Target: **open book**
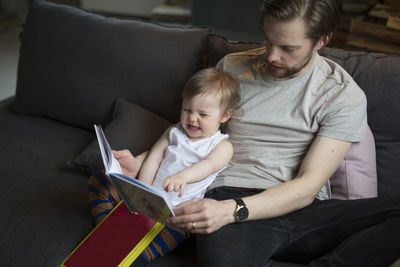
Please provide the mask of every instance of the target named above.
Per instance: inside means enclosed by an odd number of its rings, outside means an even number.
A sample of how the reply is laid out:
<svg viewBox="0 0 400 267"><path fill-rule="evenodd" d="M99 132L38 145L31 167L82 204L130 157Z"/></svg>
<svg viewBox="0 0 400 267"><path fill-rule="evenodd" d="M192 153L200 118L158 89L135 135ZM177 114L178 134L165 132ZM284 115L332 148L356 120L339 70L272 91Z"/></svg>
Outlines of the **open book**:
<svg viewBox="0 0 400 267"><path fill-rule="evenodd" d="M112 183L116 188L121 198L125 203L125 204L131 212L137 212L145 216L164 224L169 217L174 216L173 207L166 196L166 192L144 183L134 178L132 178L122 174L122 170L118 161L112 154L112 150L100 125L94 125L101 153L106 173Z"/></svg>

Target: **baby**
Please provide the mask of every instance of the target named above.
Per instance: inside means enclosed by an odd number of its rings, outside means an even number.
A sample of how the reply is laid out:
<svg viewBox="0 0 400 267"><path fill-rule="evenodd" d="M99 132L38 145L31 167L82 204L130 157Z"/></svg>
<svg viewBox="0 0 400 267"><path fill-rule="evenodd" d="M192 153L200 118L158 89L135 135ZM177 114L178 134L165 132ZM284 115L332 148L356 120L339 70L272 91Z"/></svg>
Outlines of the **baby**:
<svg viewBox="0 0 400 267"><path fill-rule="evenodd" d="M182 93L183 99L180 120L178 124L167 129L164 133L156 142L148 153L146 152L134 158L128 150L113 151L114 157L119 161L124 174L138 179L168 192L167 195L171 202L175 206L182 202L195 198L202 198L206 190L215 179L219 172L223 170L232 158L233 150L231 143L227 140L229 135L221 133L220 126L229 120L240 99L238 91L239 83L233 75L213 68L208 68L198 72L186 83ZM90 179L88 188L92 188L89 197L91 201L92 213L98 223L120 200L115 189L102 172L97 172ZM142 266L146 262L159 256L164 255L182 243L184 239L184 234L166 226L152 242L135 261L132 266Z"/></svg>
<svg viewBox="0 0 400 267"><path fill-rule="evenodd" d="M230 161L233 152L232 145L227 141L228 135L221 133L219 129L221 124L227 121L231 116L233 110L239 101L237 80L229 74L212 68L199 71L186 83L183 92L183 100L180 121L177 125L168 129L153 146L142 165L139 174L139 180L170 192L174 191L178 193L167 194L174 206L189 199L203 197L206 190L218 174Z"/></svg>

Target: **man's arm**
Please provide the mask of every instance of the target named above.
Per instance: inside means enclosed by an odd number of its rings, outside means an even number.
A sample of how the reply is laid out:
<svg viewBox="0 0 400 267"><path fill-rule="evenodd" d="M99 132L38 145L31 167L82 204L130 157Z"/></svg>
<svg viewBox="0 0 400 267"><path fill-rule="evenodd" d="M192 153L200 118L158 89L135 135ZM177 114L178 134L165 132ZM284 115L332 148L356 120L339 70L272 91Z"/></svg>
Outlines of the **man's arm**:
<svg viewBox="0 0 400 267"><path fill-rule="evenodd" d="M313 142L302 163L298 174L296 178L288 182L283 183L250 197L243 198L246 205L249 210L249 220L265 219L280 216L299 209L309 205L340 164L352 143L337 140L321 136L317 136ZM215 231L227 224L235 222L233 215L236 205L234 200L217 201L210 199L197 199L185 202L174 209L176 216L170 219L170 225L183 229L198 233L210 233ZM193 231L192 222L196 222L196 229Z"/></svg>
<svg viewBox="0 0 400 267"><path fill-rule="evenodd" d="M233 148L230 142L226 140L222 140L204 159L181 171L176 174L169 177L165 180L163 184L163 188L167 191L178 191L180 192L179 196L182 196L184 188L187 183L191 183L198 182L206 178L212 174L222 169L228 164L232 157L233 152Z"/></svg>
<svg viewBox="0 0 400 267"><path fill-rule="evenodd" d="M314 199L322 187L329 179L339 166L352 143L321 136L317 136L313 142L302 163L298 174L295 179L281 184L271 188L253 197L244 200L250 209L249 219L252 220L268 218L280 216L299 209L311 204ZM265 204L260 206L260 202Z"/></svg>
<svg viewBox="0 0 400 267"><path fill-rule="evenodd" d="M139 180L140 180L148 184L152 184L158 169L164 157L165 151L169 145L169 133L172 127L169 127L163 134L156 142L151 149L148 154L141 167L139 174Z"/></svg>

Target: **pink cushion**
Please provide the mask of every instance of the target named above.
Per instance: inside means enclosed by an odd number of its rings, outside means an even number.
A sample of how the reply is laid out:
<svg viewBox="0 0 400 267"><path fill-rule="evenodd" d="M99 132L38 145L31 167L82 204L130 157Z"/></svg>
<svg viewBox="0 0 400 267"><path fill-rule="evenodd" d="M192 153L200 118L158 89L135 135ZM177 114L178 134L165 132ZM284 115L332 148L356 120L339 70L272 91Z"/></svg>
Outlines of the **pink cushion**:
<svg viewBox="0 0 400 267"><path fill-rule="evenodd" d="M346 155L345 158L337 170L332 176L330 180L332 196L333 199L356 199L373 197L377 197L377 178L376 163L375 144L373 135L369 127L367 127L366 138L361 142L353 143Z"/></svg>

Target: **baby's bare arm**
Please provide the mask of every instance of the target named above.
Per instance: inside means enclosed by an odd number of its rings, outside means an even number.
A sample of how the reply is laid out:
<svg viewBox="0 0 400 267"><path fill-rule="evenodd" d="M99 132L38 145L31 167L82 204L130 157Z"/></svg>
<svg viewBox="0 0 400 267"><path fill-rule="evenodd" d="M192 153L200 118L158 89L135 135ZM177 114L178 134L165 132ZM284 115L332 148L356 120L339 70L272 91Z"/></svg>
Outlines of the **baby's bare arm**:
<svg viewBox="0 0 400 267"><path fill-rule="evenodd" d="M143 163L139 173L139 180L140 180L148 184L152 184L158 169L163 159L165 151L169 145L169 136L170 126L157 141L153 146L147 156Z"/></svg>
<svg viewBox="0 0 400 267"><path fill-rule="evenodd" d="M233 152L233 148L230 142L226 140L223 140L211 151L207 157L193 165L181 171L176 174L169 177L165 180L163 184L163 188L167 191L173 191L180 192L180 196L183 194L184 188L187 183L191 183L198 182L206 178L212 174L220 170L226 166L232 158Z"/></svg>

